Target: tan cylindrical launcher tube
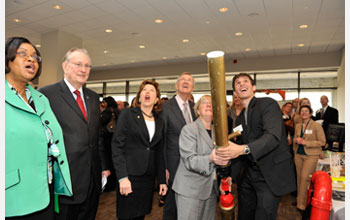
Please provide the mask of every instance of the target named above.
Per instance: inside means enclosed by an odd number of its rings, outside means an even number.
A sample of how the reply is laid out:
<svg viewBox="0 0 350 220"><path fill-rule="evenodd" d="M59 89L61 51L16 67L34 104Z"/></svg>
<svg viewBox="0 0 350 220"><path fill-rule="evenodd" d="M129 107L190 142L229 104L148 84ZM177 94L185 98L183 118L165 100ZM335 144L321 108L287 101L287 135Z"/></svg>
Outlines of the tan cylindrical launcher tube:
<svg viewBox="0 0 350 220"><path fill-rule="evenodd" d="M207 54L208 66L209 73L210 79L211 92L213 112L213 117L215 137L216 142L215 143L215 147L224 147L228 146L228 132L227 111L226 94L225 75L224 56L224 52L220 51L212 51Z"/></svg>

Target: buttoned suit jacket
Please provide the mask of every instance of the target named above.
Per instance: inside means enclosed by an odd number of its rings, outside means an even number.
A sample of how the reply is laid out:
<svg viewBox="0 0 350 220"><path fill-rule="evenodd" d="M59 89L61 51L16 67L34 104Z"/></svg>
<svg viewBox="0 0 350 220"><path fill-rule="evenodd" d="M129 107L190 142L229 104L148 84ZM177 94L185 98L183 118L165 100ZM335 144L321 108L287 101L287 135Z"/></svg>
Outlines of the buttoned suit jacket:
<svg viewBox="0 0 350 220"><path fill-rule="evenodd" d="M177 193L193 199L204 200L208 199L212 192L213 186L218 194L218 188L215 179L215 164L210 162L210 154L214 148L213 141L209 135L199 117L193 122L185 125L181 132L179 142L180 156L180 160L178 168L176 172L172 189Z"/></svg>
<svg viewBox="0 0 350 220"><path fill-rule="evenodd" d="M248 123L246 126L244 115L245 108L238 118L236 124L243 124L242 140L243 144L247 144L250 148L251 154L242 157L247 157L246 159L256 161L261 172L268 186L275 195L280 196L293 191L296 190L295 172L293 166L292 156L288 148L288 144L281 110L277 102L270 98L259 98L253 97L248 106L248 112L247 117Z"/></svg>
<svg viewBox="0 0 350 220"><path fill-rule="evenodd" d="M155 115L155 132L151 141L149 139L149 133L142 113L140 107L128 108L121 111L113 137L112 142L112 152L113 162L116 174L118 180L130 175L137 176L141 176L147 173L157 175L159 184L165 184L165 173L163 151L163 143L164 127L163 122L159 117Z"/></svg>
<svg viewBox="0 0 350 220"><path fill-rule="evenodd" d="M321 117L321 112L319 109L316 113L316 120L322 119L324 120L322 126L324 130L324 131L326 134L329 124L338 124L339 122L339 115L338 110L332 107L328 106L322 118Z"/></svg>
<svg viewBox="0 0 350 220"><path fill-rule="evenodd" d="M179 106L177 102L175 97L163 102L162 109L163 109L160 115L164 122L165 137L164 141L165 163L166 167L169 171L170 175L169 182L172 183L179 163L180 158L179 145L179 138L181 130L186 123L182 111ZM191 111L192 119L194 120L196 119L193 108L194 106L193 102L189 101L189 106Z"/></svg>
<svg viewBox="0 0 350 220"><path fill-rule="evenodd" d="M304 131L303 138L304 138L306 143L304 147L305 153L308 155L320 155L322 152L322 146L324 146L326 142L326 140L324 132L322 126L318 123L310 119L309 123L306 128L306 131ZM302 123L296 125L295 130L295 138L300 137L302 127ZM296 154L296 152L298 147L298 143L294 143L293 149Z"/></svg>
<svg viewBox="0 0 350 220"><path fill-rule="evenodd" d="M62 128L63 132L65 146L69 163L70 171L72 179L73 193L73 197L60 197L60 202L64 204L79 204L85 201L87 196L89 187L93 180L99 195L101 192L101 174L102 170L100 156L103 157L103 147L98 144L104 143L99 141L100 135L100 123L99 100L99 96L93 91L83 87L84 100L85 100L88 123L85 119L74 97L65 82L62 80L54 84L43 87L39 89L50 101L50 104L53 111Z"/></svg>

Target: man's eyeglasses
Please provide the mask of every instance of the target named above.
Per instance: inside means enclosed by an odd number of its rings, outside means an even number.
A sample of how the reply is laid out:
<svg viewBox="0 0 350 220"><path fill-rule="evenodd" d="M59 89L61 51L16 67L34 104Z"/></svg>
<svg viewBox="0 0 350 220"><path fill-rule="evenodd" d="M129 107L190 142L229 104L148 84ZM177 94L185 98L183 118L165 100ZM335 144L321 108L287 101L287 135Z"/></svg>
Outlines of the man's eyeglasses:
<svg viewBox="0 0 350 220"><path fill-rule="evenodd" d="M35 61L39 63L40 62L42 61L42 58L39 56L35 54L30 55L26 52L24 51L20 51L16 53L18 55L22 58L24 58L28 59L30 57L35 60Z"/></svg>
<svg viewBox="0 0 350 220"><path fill-rule="evenodd" d="M76 63L70 62L72 64L76 66L77 68L82 69L84 67L87 69L91 69L92 66L88 64L86 64L84 65L80 63Z"/></svg>

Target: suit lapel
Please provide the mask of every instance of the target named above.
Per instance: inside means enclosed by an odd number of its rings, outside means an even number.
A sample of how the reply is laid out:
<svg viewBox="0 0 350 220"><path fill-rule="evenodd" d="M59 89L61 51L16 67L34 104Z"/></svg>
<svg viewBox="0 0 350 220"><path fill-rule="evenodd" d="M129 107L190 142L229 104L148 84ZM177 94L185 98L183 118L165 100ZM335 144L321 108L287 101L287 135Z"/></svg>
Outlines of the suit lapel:
<svg viewBox="0 0 350 220"><path fill-rule="evenodd" d="M197 120L196 119L196 116L194 110L194 103L190 101L189 100L189 104L192 117L193 121Z"/></svg>
<svg viewBox="0 0 350 220"><path fill-rule="evenodd" d="M86 121L76 101L73 96L68 87L65 83L64 80L61 80L59 84L60 86L60 91L61 95L66 103L78 114L80 118L86 122Z"/></svg>
<svg viewBox="0 0 350 220"><path fill-rule="evenodd" d="M36 114L33 109L32 109L22 100L11 90L7 83L7 81L5 81L5 101L11 105L21 109L30 113Z"/></svg>
<svg viewBox="0 0 350 220"><path fill-rule="evenodd" d="M198 119L196 119L195 123L196 123L199 129L200 135L207 144L207 147L210 149L214 148L213 147L213 142L204 126L199 117ZM212 131L212 136L213 134L213 129Z"/></svg>
<svg viewBox="0 0 350 220"><path fill-rule="evenodd" d="M179 121L182 124L180 125L185 125L186 123L185 119L184 118L183 114L174 96L173 98L169 100L171 105L171 109L175 116Z"/></svg>
<svg viewBox="0 0 350 220"><path fill-rule="evenodd" d="M146 146L148 146L149 142L149 136L150 138L148 131L145 121L145 120L139 107L136 107L131 109L133 119L134 119L138 129L140 130L142 140L146 143Z"/></svg>

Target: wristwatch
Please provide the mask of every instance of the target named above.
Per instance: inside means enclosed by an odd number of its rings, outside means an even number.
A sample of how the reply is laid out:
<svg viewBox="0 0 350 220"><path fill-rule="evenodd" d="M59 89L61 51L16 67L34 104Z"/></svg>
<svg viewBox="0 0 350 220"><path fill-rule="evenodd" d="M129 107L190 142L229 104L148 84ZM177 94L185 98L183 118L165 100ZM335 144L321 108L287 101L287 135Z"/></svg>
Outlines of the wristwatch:
<svg viewBox="0 0 350 220"><path fill-rule="evenodd" d="M248 145L244 145L244 153L245 155L250 154L250 149Z"/></svg>

